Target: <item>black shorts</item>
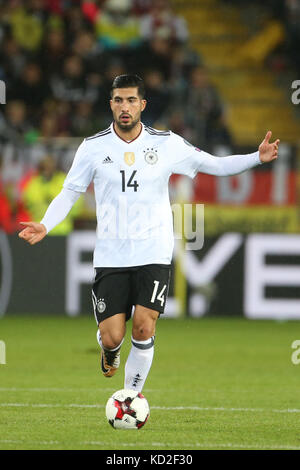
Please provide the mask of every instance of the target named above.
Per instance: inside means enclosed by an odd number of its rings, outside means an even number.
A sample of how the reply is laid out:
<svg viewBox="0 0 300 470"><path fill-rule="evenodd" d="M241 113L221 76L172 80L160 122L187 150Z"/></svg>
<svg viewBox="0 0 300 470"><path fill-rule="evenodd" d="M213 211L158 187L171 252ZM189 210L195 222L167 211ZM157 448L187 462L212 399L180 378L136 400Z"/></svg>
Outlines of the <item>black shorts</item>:
<svg viewBox="0 0 300 470"><path fill-rule="evenodd" d="M171 265L157 264L150 264L142 266L118 268L96 268L96 273L95 280L92 287L92 298L95 318L98 324L105 319L119 313L126 313L126 321L131 318L132 308L138 304L156 311L163 313L169 288Z"/></svg>

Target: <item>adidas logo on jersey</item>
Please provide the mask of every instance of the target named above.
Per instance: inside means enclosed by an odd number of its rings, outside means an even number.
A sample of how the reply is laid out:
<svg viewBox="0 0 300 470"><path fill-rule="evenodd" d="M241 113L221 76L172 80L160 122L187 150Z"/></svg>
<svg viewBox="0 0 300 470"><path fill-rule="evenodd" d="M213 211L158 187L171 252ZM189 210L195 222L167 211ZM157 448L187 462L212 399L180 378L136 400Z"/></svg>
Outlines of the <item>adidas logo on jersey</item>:
<svg viewBox="0 0 300 470"><path fill-rule="evenodd" d="M103 161L102 163L104 164L105 163L113 163L113 162L109 156L107 156Z"/></svg>

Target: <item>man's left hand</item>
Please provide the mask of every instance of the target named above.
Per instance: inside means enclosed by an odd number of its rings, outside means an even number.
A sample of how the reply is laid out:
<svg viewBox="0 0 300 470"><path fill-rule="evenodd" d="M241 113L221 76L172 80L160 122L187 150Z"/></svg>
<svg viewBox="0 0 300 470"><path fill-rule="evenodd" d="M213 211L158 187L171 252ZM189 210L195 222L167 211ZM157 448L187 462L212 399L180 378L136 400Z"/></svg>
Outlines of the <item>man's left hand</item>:
<svg viewBox="0 0 300 470"><path fill-rule="evenodd" d="M272 131L268 131L264 139L260 145L259 148L259 155L261 162L265 163L270 162L274 160L278 157L278 148L280 141L278 138L274 143L270 143L270 139L272 135Z"/></svg>

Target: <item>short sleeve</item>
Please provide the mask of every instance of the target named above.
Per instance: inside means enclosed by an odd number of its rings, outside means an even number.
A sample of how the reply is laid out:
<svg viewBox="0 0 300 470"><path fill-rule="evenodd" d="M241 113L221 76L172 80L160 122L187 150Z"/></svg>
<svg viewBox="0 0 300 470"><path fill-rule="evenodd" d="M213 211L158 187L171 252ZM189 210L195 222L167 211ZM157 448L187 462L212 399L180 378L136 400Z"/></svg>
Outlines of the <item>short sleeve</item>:
<svg viewBox="0 0 300 470"><path fill-rule="evenodd" d="M80 192L85 192L87 188L93 179L94 170L91 158L87 151L87 146L85 141L83 141L78 148L74 158L72 166L67 175L63 185L64 188L69 189Z"/></svg>

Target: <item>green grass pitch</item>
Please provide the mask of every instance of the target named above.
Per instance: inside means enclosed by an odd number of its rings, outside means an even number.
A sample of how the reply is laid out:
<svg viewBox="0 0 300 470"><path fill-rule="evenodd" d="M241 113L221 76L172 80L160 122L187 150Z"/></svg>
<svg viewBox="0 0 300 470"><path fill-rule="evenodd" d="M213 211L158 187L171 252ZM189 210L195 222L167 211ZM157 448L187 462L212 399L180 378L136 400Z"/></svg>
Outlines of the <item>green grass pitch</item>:
<svg viewBox="0 0 300 470"><path fill-rule="evenodd" d="M129 351L131 322L128 323L126 339L122 347L120 371L112 378L104 378L99 371L99 353L96 341L96 327L93 317L74 318L43 316L6 316L0 320L0 339L6 343L6 365L0 365L0 449L99 449L114 450L253 449L300 449L300 405L299 400L300 366L292 363L292 342L300 337L299 322L250 321L240 318L206 318L198 320L159 320L156 333L155 355L151 371L143 391L150 404L151 414L145 426L139 431L117 431L110 427L105 418L105 404L110 395L123 387L125 361Z"/></svg>

